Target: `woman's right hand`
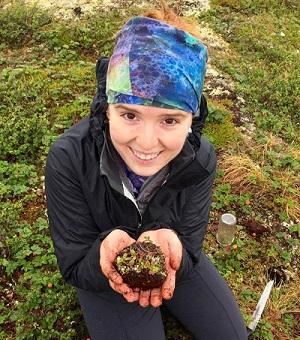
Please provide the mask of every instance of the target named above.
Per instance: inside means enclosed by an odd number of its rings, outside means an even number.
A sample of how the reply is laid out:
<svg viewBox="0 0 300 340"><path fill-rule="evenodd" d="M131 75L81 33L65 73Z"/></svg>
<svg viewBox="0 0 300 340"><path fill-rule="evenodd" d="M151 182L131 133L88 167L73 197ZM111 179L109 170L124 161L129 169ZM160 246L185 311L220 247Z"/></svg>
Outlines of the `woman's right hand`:
<svg viewBox="0 0 300 340"><path fill-rule="evenodd" d="M102 242L100 248L100 266L103 273L109 280L110 287L119 293L123 295L125 299L129 302L133 302L139 300L139 293L132 290L127 284L123 283L122 277L116 270L113 263L118 253L135 242L135 240L128 235L125 231L118 229L114 229Z"/></svg>

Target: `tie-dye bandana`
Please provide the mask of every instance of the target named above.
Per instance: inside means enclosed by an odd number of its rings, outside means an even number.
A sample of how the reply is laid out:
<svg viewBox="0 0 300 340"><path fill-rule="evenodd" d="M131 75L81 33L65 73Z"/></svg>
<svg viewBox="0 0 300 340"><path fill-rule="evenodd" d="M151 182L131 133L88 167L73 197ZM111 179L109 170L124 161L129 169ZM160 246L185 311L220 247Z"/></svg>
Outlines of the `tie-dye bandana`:
<svg viewBox="0 0 300 340"><path fill-rule="evenodd" d="M206 68L207 56L207 49L200 41L188 33L160 21L145 17L134 17L125 24L118 36L113 54L110 60L107 77L106 93L110 104L120 103L145 105L175 109L178 109L196 114L199 108Z"/></svg>

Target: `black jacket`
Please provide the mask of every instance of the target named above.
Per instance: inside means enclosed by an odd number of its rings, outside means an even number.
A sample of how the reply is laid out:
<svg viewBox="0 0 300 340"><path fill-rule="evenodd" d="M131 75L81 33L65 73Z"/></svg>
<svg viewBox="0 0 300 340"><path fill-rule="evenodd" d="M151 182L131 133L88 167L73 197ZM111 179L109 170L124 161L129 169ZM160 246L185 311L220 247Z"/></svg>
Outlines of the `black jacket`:
<svg viewBox="0 0 300 340"><path fill-rule="evenodd" d="M211 202L211 192L216 166L216 159L214 149L208 141L197 133L193 133L187 141L181 153L172 161L168 178L150 201L142 217L132 201L110 185L111 181L100 169L101 153L103 146L103 137L97 143L92 136L88 117L63 134L52 146L47 157L46 172L46 194L50 229L60 270L66 282L76 287L93 291L101 291L106 280L100 269L99 262L99 250L102 239L113 229L120 228L128 232L132 237L137 238L144 230L155 229L165 226L176 231L184 247L183 266L190 266L195 264L199 257L204 236L206 230Z"/></svg>

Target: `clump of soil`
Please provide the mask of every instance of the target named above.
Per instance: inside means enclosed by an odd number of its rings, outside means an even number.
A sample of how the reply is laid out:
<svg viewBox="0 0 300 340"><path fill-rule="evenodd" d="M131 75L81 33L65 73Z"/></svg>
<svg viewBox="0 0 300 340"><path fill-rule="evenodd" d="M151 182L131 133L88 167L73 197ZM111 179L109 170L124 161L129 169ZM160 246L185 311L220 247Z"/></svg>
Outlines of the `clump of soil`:
<svg viewBox="0 0 300 340"><path fill-rule="evenodd" d="M131 288L138 288L145 290L160 287L163 283L167 276L167 273L165 265L165 258L160 248L156 246L150 239L142 242L137 242L123 249L117 256L114 262L115 267L122 277L124 282Z"/></svg>

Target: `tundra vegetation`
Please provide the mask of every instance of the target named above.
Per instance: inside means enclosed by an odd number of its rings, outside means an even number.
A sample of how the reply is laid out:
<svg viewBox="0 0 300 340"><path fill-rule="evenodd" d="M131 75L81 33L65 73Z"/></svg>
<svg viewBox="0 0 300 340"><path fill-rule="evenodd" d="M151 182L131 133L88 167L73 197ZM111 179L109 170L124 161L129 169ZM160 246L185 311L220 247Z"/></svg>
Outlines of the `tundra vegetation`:
<svg viewBox="0 0 300 340"><path fill-rule="evenodd" d="M216 146L219 164L214 190L210 222L204 246L205 250L232 288L247 324L267 280L274 279L275 285L262 318L251 339L300 339L299 274L300 196L300 101L299 0L212 0L209 9L204 11L183 1L177 7L178 11L191 16L198 24L210 53L209 70L205 86L210 112L204 133ZM13 2L0 0L0 259L0 339L84 339L88 336L73 288L64 284L58 269L48 228L43 185L45 160L51 143L70 126L89 114L89 107L96 87L94 69L97 58L101 55L110 55L115 34L127 18L142 11L143 4L138 1L134 8L131 1L120 1L117 8L99 3L93 12L86 13L77 8L66 18L56 16L55 9L44 9L18 1ZM235 241L230 247L222 248L216 243L215 234L219 215L224 212L234 212L238 220L238 230ZM185 329L164 311L167 339L192 339Z"/></svg>
<svg viewBox="0 0 300 340"><path fill-rule="evenodd" d="M145 290L161 287L167 276L167 272L165 264L165 258L160 248L153 243L149 237L142 242L137 242L125 248L117 254L114 264L115 267L122 277L124 282L131 288L139 288Z"/></svg>

